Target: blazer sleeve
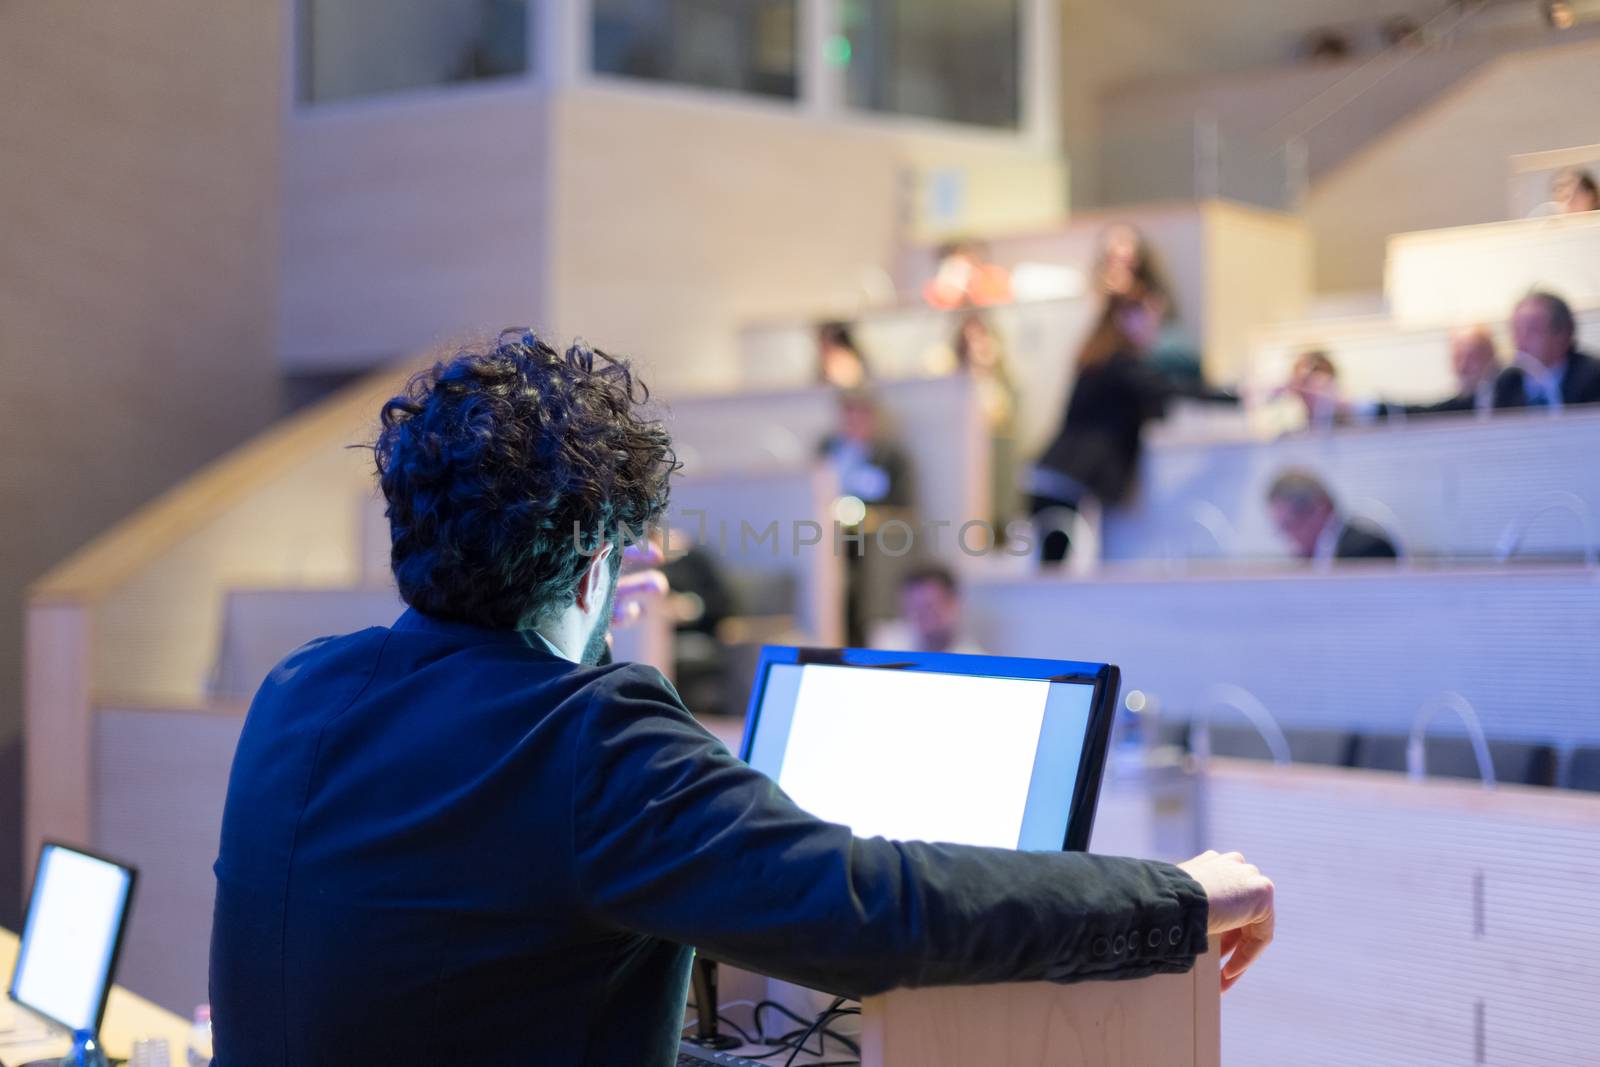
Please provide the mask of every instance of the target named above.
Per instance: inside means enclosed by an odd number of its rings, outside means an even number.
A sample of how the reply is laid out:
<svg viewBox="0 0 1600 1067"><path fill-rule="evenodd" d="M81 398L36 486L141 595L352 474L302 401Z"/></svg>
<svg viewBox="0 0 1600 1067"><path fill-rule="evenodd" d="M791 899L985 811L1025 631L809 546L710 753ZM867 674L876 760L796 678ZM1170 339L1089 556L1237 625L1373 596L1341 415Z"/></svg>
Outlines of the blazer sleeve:
<svg viewBox="0 0 1600 1067"><path fill-rule="evenodd" d="M1043 853L855 837L845 828L803 813L770 779L747 766L695 723L664 679L651 668L631 664L610 674L591 700L576 745L573 794L573 859L580 891L594 918L608 925L689 945L728 963L839 994L862 996L901 986L1036 980L1119 979L1185 971L1206 948L1207 902L1201 887L1169 864L1075 853Z"/></svg>
<svg viewBox="0 0 1600 1067"><path fill-rule="evenodd" d="M1525 406L1526 400L1522 380L1522 371L1515 367L1507 367L1501 371L1496 379L1493 392L1492 407L1496 409L1516 408Z"/></svg>

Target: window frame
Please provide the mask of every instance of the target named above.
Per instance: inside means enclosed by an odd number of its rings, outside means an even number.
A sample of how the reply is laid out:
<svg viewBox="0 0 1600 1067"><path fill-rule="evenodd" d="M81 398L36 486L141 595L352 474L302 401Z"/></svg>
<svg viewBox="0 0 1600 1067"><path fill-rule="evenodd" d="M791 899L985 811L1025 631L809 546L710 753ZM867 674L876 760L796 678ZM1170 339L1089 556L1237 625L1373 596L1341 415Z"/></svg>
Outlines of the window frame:
<svg viewBox="0 0 1600 1067"><path fill-rule="evenodd" d="M594 90L621 96L645 95L752 113L806 117L868 130L928 135L998 146L1025 146L1045 152L1058 152L1060 141L1057 96L1059 13L1056 0L1019 0L1019 122L1015 128L994 127L850 107L845 102L845 71L827 61L827 46L840 23L838 0L797 0L798 94L793 100L594 71L591 0L571 0L565 3L540 4L537 38L543 45L536 67L546 88Z"/></svg>
<svg viewBox="0 0 1600 1067"><path fill-rule="evenodd" d="M876 133L900 134L974 146L1021 148L1044 154L1058 154L1061 147L1059 112L1059 6L1056 0L1019 0L1019 123L1014 129L850 107L845 101L845 72L827 61L827 46L840 22L838 0L797 0L798 95L793 99L598 72L593 69L592 0L528 0L528 69L523 75L452 83L322 101L301 100L303 35L307 33L304 7L312 0L290 0L286 5L284 111L294 118L315 118L351 113L371 113L455 100L583 90L614 96L674 101L740 113L800 118Z"/></svg>

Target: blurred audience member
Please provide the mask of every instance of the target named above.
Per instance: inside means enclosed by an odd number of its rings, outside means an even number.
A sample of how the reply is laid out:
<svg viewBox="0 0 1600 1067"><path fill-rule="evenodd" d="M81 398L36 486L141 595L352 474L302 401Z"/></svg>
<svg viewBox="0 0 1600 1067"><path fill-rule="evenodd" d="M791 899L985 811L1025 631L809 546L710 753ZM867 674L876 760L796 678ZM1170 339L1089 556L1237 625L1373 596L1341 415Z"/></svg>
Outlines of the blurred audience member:
<svg viewBox="0 0 1600 1067"><path fill-rule="evenodd" d="M1451 366L1457 382L1457 392L1454 397L1422 409L1422 413L1439 412L1489 411L1492 407L1495 381L1502 370L1493 334L1482 324L1455 330L1451 336Z"/></svg>
<svg viewBox="0 0 1600 1067"><path fill-rule="evenodd" d="M661 568L669 584L668 605L677 631L715 636L718 625L732 613L732 595L713 554L705 546L689 543L687 547L680 550L675 547ZM674 532L673 542L687 542L687 538Z"/></svg>
<svg viewBox="0 0 1600 1067"><path fill-rule="evenodd" d="M846 531L863 539L858 543L840 541L845 561L846 585L846 635L850 645L863 644L869 615L874 614L868 593L868 557L873 535L888 518L908 519L911 503L911 465L903 450L884 433L875 399L863 389L840 393L840 430L823 441L818 452L837 474L841 495L833 516Z"/></svg>
<svg viewBox="0 0 1600 1067"><path fill-rule="evenodd" d="M1591 172L1579 167L1568 167L1557 172L1551 180L1550 199L1540 204L1528 213L1530 217L1578 213L1600 210L1600 186Z"/></svg>
<svg viewBox="0 0 1600 1067"><path fill-rule="evenodd" d="M1501 368L1493 335L1486 326L1476 325L1453 331L1450 338L1450 362L1457 385L1457 392L1448 399L1429 404L1405 405L1389 403L1369 404L1363 414L1390 415L1397 412L1406 416L1471 412L1488 413L1494 406L1495 384Z"/></svg>
<svg viewBox="0 0 1600 1067"><path fill-rule="evenodd" d="M1304 41L1301 51L1306 59L1317 62L1334 62L1348 59L1352 52L1352 47L1348 38L1340 32L1330 29L1320 29L1312 32Z"/></svg>
<svg viewBox="0 0 1600 1067"><path fill-rule="evenodd" d="M1325 351L1316 349L1303 352L1295 359L1289 378L1281 391L1297 399L1304 408L1308 427L1325 428L1347 420L1350 411L1340 397L1337 367Z"/></svg>
<svg viewBox="0 0 1600 1067"><path fill-rule="evenodd" d="M1015 430L1018 391L1008 363L1002 340L982 312L972 311L962 316L956 335L947 348L942 347L930 368L934 374L967 374L977 385L991 444L991 522L1000 530L1012 516L1016 485L1015 462Z"/></svg>
<svg viewBox="0 0 1600 1067"><path fill-rule="evenodd" d="M874 627L872 645L877 648L916 652L946 652L980 654L984 650L970 638L965 625L960 589L954 573L941 563L927 563L909 570L899 582L900 617Z"/></svg>
<svg viewBox="0 0 1600 1067"><path fill-rule="evenodd" d="M1557 409L1571 405L1600 402L1600 361L1575 349L1575 320L1569 304L1549 292L1533 292L1517 304L1512 317L1512 333L1516 351L1514 364L1501 372L1495 383L1494 408L1543 407Z"/></svg>
<svg viewBox="0 0 1600 1067"><path fill-rule="evenodd" d="M670 587L666 602L674 624L672 645L673 683L686 705L697 714L728 714L742 710L731 706L723 645L718 639L718 626L733 613L733 597L726 579L713 553L676 529L668 537L667 559L661 567Z"/></svg>
<svg viewBox="0 0 1600 1067"><path fill-rule="evenodd" d="M982 243L972 240L950 242L940 248L938 264L935 275L924 287L924 299L932 307L946 309L1009 303L1013 298L1010 276L1004 268L989 261L988 251Z"/></svg>
<svg viewBox="0 0 1600 1067"><path fill-rule="evenodd" d="M1048 512L1058 521L1066 513L1075 513L1088 495L1108 507L1124 502L1137 476L1145 424L1164 415L1171 398L1181 395L1236 403L1230 396L1179 387L1146 363L1146 356L1160 335L1162 307L1159 298L1138 293L1109 297L1099 319L1077 358L1076 377L1062 422L1052 442L1027 475L1031 511L1037 519ZM1041 542L1041 559L1048 564L1061 561L1070 549L1070 536L1057 528L1065 524L1054 520Z"/></svg>
<svg viewBox="0 0 1600 1067"><path fill-rule="evenodd" d="M1101 235L1098 259L1095 269L1095 278L1098 289L1103 295L1125 297L1137 294L1145 294L1170 300L1170 291L1156 256L1141 231L1132 224L1117 222L1107 226Z"/></svg>
<svg viewBox="0 0 1600 1067"><path fill-rule="evenodd" d="M842 391L839 398L840 426L837 432L828 436L819 447L820 454L837 472L841 493L869 506L904 507L910 504L910 464L901 448L883 433L877 402L871 393L863 389Z"/></svg>
<svg viewBox="0 0 1600 1067"><path fill-rule="evenodd" d="M856 389L865 385L869 377L866 362L855 342L849 325L843 322L831 321L820 324L817 329L818 358L817 363L817 382L841 389Z"/></svg>
<svg viewBox="0 0 1600 1067"><path fill-rule="evenodd" d="M1582 168L1572 167L1559 172L1553 181L1552 190L1552 199L1559 206L1562 213L1576 213L1600 210L1600 187L1592 173Z"/></svg>
<svg viewBox="0 0 1600 1067"><path fill-rule="evenodd" d="M1268 492L1268 503L1274 523L1297 558L1308 560L1353 559L1395 559L1398 554L1394 545L1379 531L1363 523L1345 521L1341 516L1331 493L1316 475L1304 470L1290 468L1275 479Z"/></svg>
<svg viewBox="0 0 1600 1067"><path fill-rule="evenodd" d="M1176 304L1157 256L1142 233L1130 223L1112 223L1101 235L1100 250L1095 268L1096 287L1107 298L1142 294L1158 303L1161 315L1159 335L1147 354L1148 364L1182 388L1197 388L1202 382L1200 354L1178 319Z"/></svg>
<svg viewBox="0 0 1600 1067"><path fill-rule="evenodd" d="M1384 21L1381 31L1381 38L1385 47L1419 47L1426 42L1421 25L1408 15L1396 15Z"/></svg>

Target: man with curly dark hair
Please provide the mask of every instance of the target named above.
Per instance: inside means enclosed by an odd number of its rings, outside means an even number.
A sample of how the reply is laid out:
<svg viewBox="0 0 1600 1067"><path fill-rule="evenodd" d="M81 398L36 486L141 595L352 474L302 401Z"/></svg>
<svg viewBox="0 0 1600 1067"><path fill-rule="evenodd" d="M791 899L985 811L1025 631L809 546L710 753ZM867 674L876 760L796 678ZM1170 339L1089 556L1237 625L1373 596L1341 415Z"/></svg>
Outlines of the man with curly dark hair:
<svg viewBox="0 0 1600 1067"><path fill-rule="evenodd" d="M265 681L248 714L231 772L217 871L210 985L218 1067L312 1067L359 1064L526 1064L532 1067L668 1067L678 1050L692 944L728 961L820 988L861 995L901 985L1134 976L1188 968L1211 932L1232 931L1231 981L1271 935L1271 884L1237 858L1208 854L1180 868L1136 860L863 839L808 814L699 727L661 674L640 664L600 664L622 547L662 513L675 464L666 432L643 412L644 391L625 362L578 344L562 353L521 332L431 368L385 406L375 452L391 525L393 571L409 610L392 626L316 641L290 655Z"/></svg>
<svg viewBox="0 0 1600 1067"><path fill-rule="evenodd" d="M391 527L393 569L403 600L425 615L491 629L536 631L565 653L574 642L581 662L595 665L603 656L606 632L624 543L640 543L667 506L670 476L677 468L666 431L640 407L649 395L625 363L597 350L575 345L562 356L529 333L482 354L466 354L413 378L405 391L384 405L375 461Z"/></svg>

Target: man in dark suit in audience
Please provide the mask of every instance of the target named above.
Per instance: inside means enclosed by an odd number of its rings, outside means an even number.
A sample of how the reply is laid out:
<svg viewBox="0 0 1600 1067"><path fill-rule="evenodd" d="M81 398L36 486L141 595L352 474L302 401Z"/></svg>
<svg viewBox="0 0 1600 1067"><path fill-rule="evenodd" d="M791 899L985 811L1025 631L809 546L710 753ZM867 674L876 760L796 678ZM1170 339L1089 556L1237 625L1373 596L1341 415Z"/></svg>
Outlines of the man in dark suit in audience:
<svg viewBox="0 0 1600 1067"><path fill-rule="evenodd" d="M1366 523L1347 521L1341 516L1331 493L1316 475L1304 470L1290 469L1277 476L1268 492L1268 502L1275 525L1290 545L1295 556L1303 560L1397 559L1397 548L1381 531Z"/></svg>
<svg viewBox="0 0 1600 1067"><path fill-rule="evenodd" d="M1492 408L1496 381L1501 370L1493 335L1484 325L1475 325L1454 331L1451 336L1451 365L1457 384L1457 393L1450 398L1431 404L1405 407L1406 414L1439 414L1487 411Z"/></svg>
<svg viewBox="0 0 1600 1067"><path fill-rule="evenodd" d="M1575 321L1571 308L1562 298L1547 292L1535 291L1518 302L1512 319L1512 332L1517 351L1514 364L1503 371L1495 383L1494 408L1543 407L1557 409L1573 405L1600 402L1600 361L1575 349Z"/></svg>
<svg viewBox="0 0 1600 1067"><path fill-rule="evenodd" d="M1450 338L1450 354L1451 368L1457 383L1457 393L1446 399L1428 404L1400 404L1389 402L1349 405L1349 411L1362 421L1378 418L1476 412L1487 413L1493 409L1496 383L1502 370L1492 333L1482 324L1454 330Z"/></svg>
<svg viewBox="0 0 1600 1067"><path fill-rule="evenodd" d="M911 461L902 448L884 431L876 398L866 389L845 390L839 394L840 428L821 442L817 454L837 473L841 495L860 502L862 514L846 524L852 533L866 535L852 551L847 542L844 553L846 572L846 638L851 645L864 644L872 617L882 614L871 592L882 584L873 580L880 565L893 565L894 559L878 552L871 538L889 520L908 521L912 516Z"/></svg>

